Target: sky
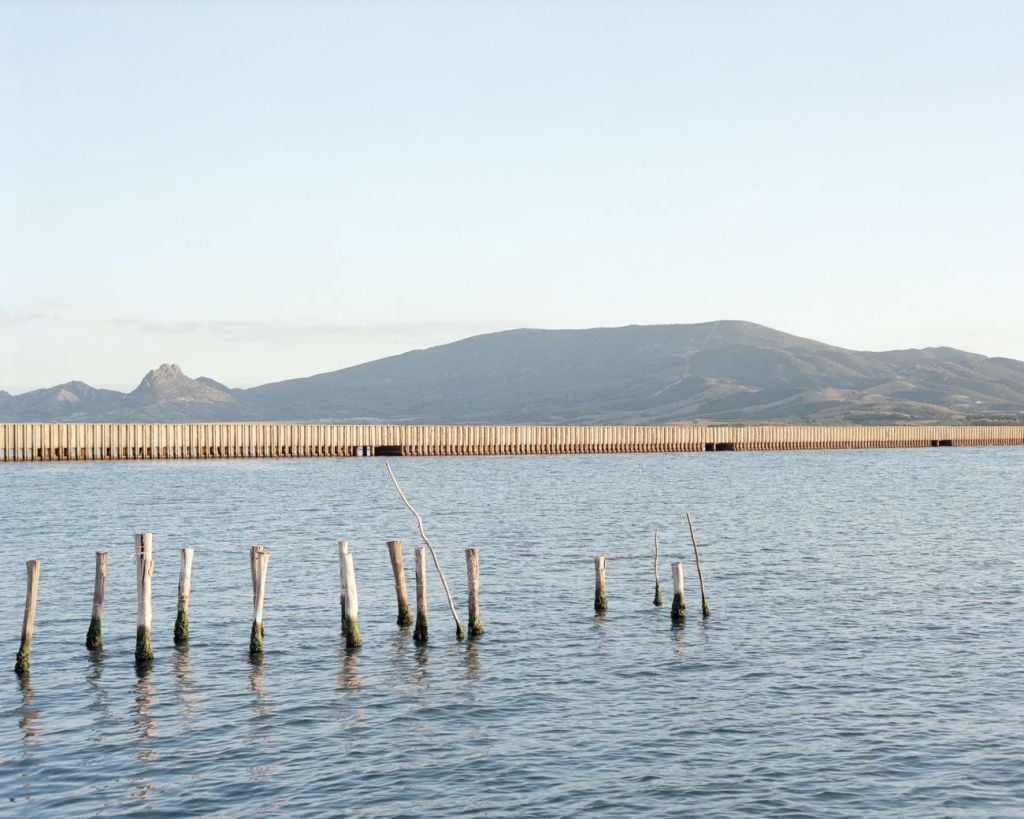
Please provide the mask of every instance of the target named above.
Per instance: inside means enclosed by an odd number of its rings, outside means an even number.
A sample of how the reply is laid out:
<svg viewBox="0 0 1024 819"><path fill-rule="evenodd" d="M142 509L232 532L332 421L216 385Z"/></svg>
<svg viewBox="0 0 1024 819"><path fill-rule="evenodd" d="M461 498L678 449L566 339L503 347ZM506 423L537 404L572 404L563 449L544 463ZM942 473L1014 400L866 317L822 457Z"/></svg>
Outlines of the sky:
<svg viewBox="0 0 1024 819"><path fill-rule="evenodd" d="M484 332L521 327L567 328L743 319L846 347L873 350L945 345L1024 360L1024 2L872 0L605 2L594 0L431 2L65 2L0 0L0 390L16 392L77 379L100 387L129 388L164 361L237 387L312 374Z"/></svg>

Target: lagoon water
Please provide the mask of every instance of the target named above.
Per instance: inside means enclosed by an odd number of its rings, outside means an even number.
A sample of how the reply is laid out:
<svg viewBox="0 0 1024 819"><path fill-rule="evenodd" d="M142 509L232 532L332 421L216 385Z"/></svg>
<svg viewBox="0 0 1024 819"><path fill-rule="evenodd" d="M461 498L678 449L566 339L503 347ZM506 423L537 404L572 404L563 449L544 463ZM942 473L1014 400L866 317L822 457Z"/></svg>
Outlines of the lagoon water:
<svg viewBox="0 0 1024 819"><path fill-rule="evenodd" d="M464 546L481 548L484 638L458 644L439 584L430 571L430 645L418 648L397 626L386 539L403 537L410 585L415 526L377 459L15 464L0 467L0 661L13 667L24 599L24 559L42 559L40 599L29 678L0 667L0 811L3 815L156 813L225 815L340 814L361 816L1006 815L1024 812L1024 591L1024 448L645 455L394 459L396 473L426 522L465 618ZM139 674L134 666L135 588L131 534L155 532L154 664ZM337 546L340 537L351 541L360 588L362 648L352 654L339 647ZM256 542L271 549L263 659L247 654L252 595L247 550ZM179 547L195 546L191 643L185 651L172 646ZM91 657L84 647L92 591L93 551L110 551L103 652ZM670 625L670 560L685 559L690 616L680 629ZM713 614L704 620L683 512L694 512ZM594 618L592 557L607 552L610 611ZM652 530L661 529L664 608L653 608Z"/></svg>

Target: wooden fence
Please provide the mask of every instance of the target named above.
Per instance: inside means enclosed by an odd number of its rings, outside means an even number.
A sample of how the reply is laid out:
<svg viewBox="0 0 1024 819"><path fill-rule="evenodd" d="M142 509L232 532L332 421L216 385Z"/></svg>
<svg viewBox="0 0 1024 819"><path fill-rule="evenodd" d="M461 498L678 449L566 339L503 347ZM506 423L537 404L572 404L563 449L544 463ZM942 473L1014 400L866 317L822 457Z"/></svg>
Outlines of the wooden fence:
<svg viewBox="0 0 1024 819"><path fill-rule="evenodd" d="M0 428L0 461L187 459L275 457L336 457L366 455L487 455L817 449L1024 444L1024 426L819 426L773 425L743 426L369 425L248 423L162 424L138 423L1 423Z"/></svg>

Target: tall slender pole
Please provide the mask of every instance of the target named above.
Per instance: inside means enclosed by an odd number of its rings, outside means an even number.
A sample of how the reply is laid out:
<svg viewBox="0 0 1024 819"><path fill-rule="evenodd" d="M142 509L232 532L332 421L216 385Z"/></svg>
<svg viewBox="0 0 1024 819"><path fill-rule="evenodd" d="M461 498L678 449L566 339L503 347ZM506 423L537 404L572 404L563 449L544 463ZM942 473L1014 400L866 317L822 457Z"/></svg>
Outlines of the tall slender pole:
<svg viewBox="0 0 1024 819"><path fill-rule="evenodd" d="M353 558L346 541L339 542L340 556L343 565L342 578L344 589L342 600L342 627L346 648L356 648L362 644L358 623L358 611L359 605Z"/></svg>
<svg viewBox="0 0 1024 819"><path fill-rule="evenodd" d="M259 545L250 548L250 562L253 584L253 621L250 636L250 652L254 654L262 653L264 633L263 624L263 614L267 569L271 553Z"/></svg>
<svg viewBox="0 0 1024 819"><path fill-rule="evenodd" d="M479 556L477 548L472 547L465 550L467 566L468 584L468 607L469 611L468 624L470 638L481 636L484 632L479 605Z"/></svg>
<svg viewBox="0 0 1024 819"><path fill-rule="evenodd" d="M34 624L37 604L40 567L40 560L28 560L26 564L27 580L25 605L21 641L14 668L15 673L22 675L28 673L30 666L30 651L34 630Z"/></svg>
<svg viewBox="0 0 1024 819"><path fill-rule="evenodd" d="M146 662L152 660L154 656L151 641L152 597L152 582L154 565L152 533L135 534L135 558L137 573L137 631L135 655L136 662Z"/></svg>
<svg viewBox="0 0 1024 819"><path fill-rule="evenodd" d="M701 565L691 516L688 511L686 515L695 557L695 561L701 594L702 604L702 614L704 618L708 617L710 613L706 597Z"/></svg>
<svg viewBox="0 0 1024 819"><path fill-rule="evenodd" d="M602 613L606 611L608 607L606 591L606 573L607 555L597 555L594 560L595 568L595 586L594 609L596 613Z"/></svg>
<svg viewBox="0 0 1024 819"><path fill-rule="evenodd" d="M394 580L398 612L396 621L398 626L407 627L413 624L413 619L410 611L403 561L403 542L399 538L387 542Z"/></svg>
<svg viewBox="0 0 1024 819"><path fill-rule="evenodd" d="M413 638L416 643L426 643L428 639L428 624L426 578L426 547L418 547L415 551L416 601L417 612Z"/></svg>
<svg viewBox="0 0 1024 819"><path fill-rule="evenodd" d="M86 639L86 647L90 650L99 650L102 646L102 621L105 593L105 583L107 574L108 552L98 551L95 554L95 567L94 590L90 623Z"/></svg>
<svg viewBox="0 0 1024 819"><path fill-rule="evenodd" d="M660 588L659 557L659 532L655 528L654 535L654 564L655 586L653 605L659 607L662 605L662 598Z"/></svg>
<svg viewBox="0 0 1024 819"><path fill-rule="evenodd" d="M181 551L181 564L178 587L177 615L174 630L174 642L178 645L186 643L189 639L190 634L189 613L189 608L191 588L191 577L194 549L184 547Z"/></svg>

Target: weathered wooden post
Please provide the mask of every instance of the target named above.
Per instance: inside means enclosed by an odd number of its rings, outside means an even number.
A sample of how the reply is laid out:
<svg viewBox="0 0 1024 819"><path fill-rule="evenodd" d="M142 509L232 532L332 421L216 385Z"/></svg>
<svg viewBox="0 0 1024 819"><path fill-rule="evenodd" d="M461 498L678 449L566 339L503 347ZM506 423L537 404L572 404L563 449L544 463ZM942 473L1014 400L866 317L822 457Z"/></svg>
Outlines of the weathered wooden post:
<svg viewBox="0 0 1024 819"><path fill-rule="evenodd" d="M657 528L654 533L654 561L655 589L653 603L654 606L659 607L662 605L662 598L660 590L659 555L659 533Z"/></svg>
<svg viewBox="0 0 1024 819"><path fill-rule="evenodd" d="M398 610L397 625L404 627L412 626L413 622L410 610L404 573L403 554L403 542L399 539L387 542L394 579Z"/></svg>
<svg viewBox="0 0 1024 819"><path fill-rule="evenodd" d="M477 548L473 547L465 549L467 566L468 582L468 608L469 612L468 633L471 638L481 636L484 632L479 607L479 557Z"/></svg>
<svg viewBox="0 0 1024 819"><path fill-rule="evenodd" d="M154 655L151 642L152 594L152 580L154 567L152 537L152 533L143 533L134 535L135 545L135 558L137 573L137 631L135 655L136 662L146 662L152 660Z"/></svg>
<svg viewBox="0 0 1024 819"><path fill-rule="evenodd" d="M341 567L341 579L342 591L340 600L342 613L342 630L347 648L356 648L362 644L358 623L358 594L354 569L353 557L348 548L347 541L339 541L339 555Z"/></svg>
<svg viewBox="0 0 1024 819"><path fill-rule="evenodd" d="M604 613L608 608L606 592L606 577L605 573L607 561L607 555L599 555L595 557L595 569L596 581L594 603L594 608L596 613Z"/></svg>
<svg viewBox="0 0 1024 819"><path fill-rule="evenodd" d="M345 634L346 624L346 595L347 591L346 582L346 568L344 555L348 552L348 545L347 541L338 541L339 575L339 601L340 623L341 630L343 635Z"/></svg>
<svg viewBox="0 0 1024 819"><path fill-rule="evenodd" d="M702 606L702 614L705 618L709 616L709 609L705 592L701 565L694 530L690 513L688 511L686 515L695 557L695 562L701 594Z"/></svg>
<svg viewBox="0 0 1024 819"><path fill-rule="evenodd" d="M686 606L685 600L684 577L684 568L682 562L673 562L671 566L673 578L673 600L671 614L672 621L676 623L680 622L684 619Z"/></svg>
<svg viewBox="0 0 1024 819"><path fill-rule="evenodd" d="M25 606L21 641L14 668L15 673L20 675L28 673L30 666L30 649L33 635L38 593L38 584L40 568L40 560L30 560L26 562L27 580Z"/></svg>
<svg viewBox="0 0 1024 819"><path fill-rule="evenodd" d="M250 548L250 562L253 586L253 598L254 612L250 638L250 653L262 653L264 632L263 625L263 611L265 596L265 586L270 552L258 544Z"/></svg>
<svg viewBox="0 0 1024 819"><path fill-rule="evenodd" d="M181 564L178 587L177 615L174 630L174 641L176 645L186 643L189 638L189 606L191 587L191 576L194 548L181 548Z"/></svg>
<svg viewBox="0 0 1024 819"><path fill-rule="evenodd" d="M94 589L91 618L86 639L86 647L90 650L99 650L102 646L102 620L105 591L105 582L107 574L107 564L108 552L98 551L95 555L95 570Z"/></svg>
<svg viewBox="0 0 1024 819"><path fill-rule="evenodd" d="M416 547L415 554L416 598L417 612L413 637L416 643L426 643L428 638L427 596L426 589L426 547Z"/></svg>

